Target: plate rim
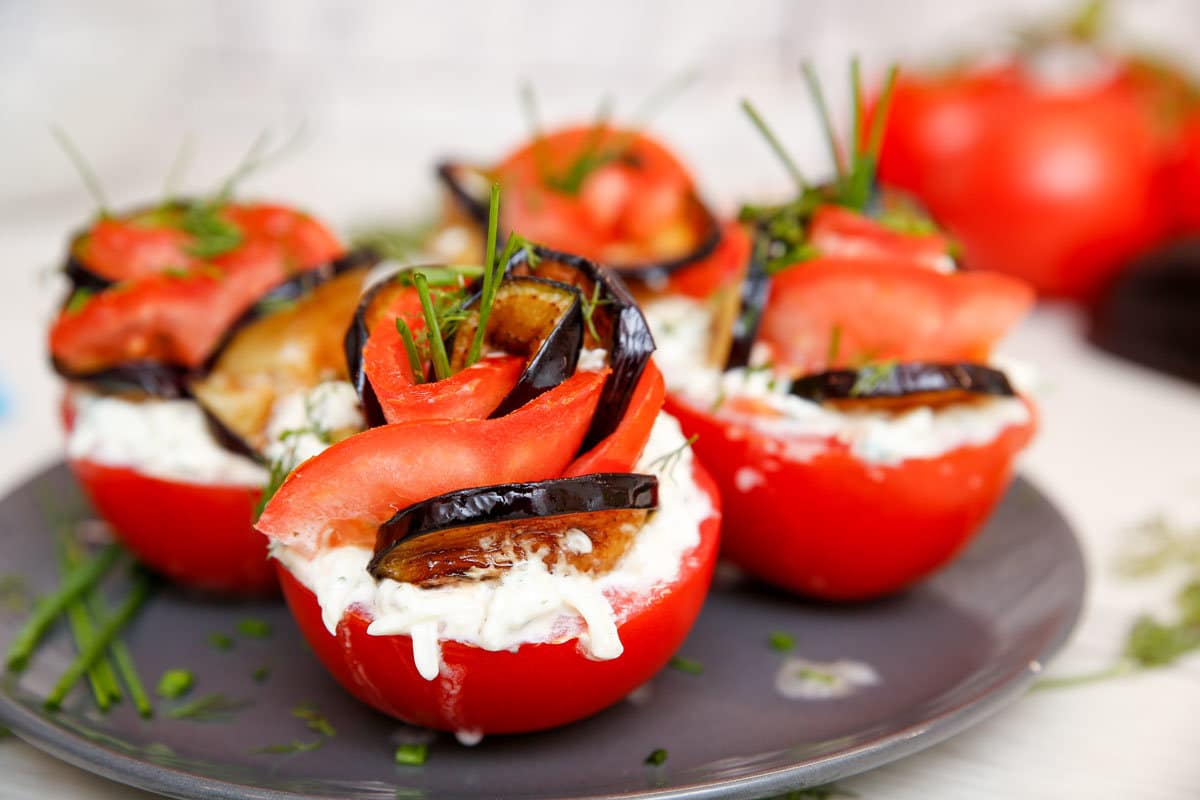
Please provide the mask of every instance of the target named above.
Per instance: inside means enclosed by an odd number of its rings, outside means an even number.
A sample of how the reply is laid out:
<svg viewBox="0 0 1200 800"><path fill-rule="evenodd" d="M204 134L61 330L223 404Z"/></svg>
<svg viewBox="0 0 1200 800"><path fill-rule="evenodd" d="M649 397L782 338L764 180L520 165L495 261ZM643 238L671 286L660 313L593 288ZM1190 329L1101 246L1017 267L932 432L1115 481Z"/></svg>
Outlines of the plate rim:
<svg viewBox="0 0 1200 800"><path fill-rule="evenodd" d="M999 711L1020 696L1036 676L1039 669L1062 649L1076 628L1084 609L1089 583L1086 562L1076 529L1051 496L1025 475L1016 476L1012 485L1022 482L1039 493L1067 533L1065 564L1079 572L1079 590L1073 593L1067 615L1045 639L1031 661L994 678L949 709L849 748L812 760L735 777L709 780L659 789L650 788L629 792L572 795L570 800L753 800L805 786L821 785L896 761L941 743ZM62 761L116 783L183 800L311 800L336 795L307 793L267 787L254 787L140 759L53 724L48 716L36 712L17 700L6 687L0 686L0 721L25 743ZM28 479L12 486L5 496L12 496L64 464L60 460L32 473Z"/></svg>

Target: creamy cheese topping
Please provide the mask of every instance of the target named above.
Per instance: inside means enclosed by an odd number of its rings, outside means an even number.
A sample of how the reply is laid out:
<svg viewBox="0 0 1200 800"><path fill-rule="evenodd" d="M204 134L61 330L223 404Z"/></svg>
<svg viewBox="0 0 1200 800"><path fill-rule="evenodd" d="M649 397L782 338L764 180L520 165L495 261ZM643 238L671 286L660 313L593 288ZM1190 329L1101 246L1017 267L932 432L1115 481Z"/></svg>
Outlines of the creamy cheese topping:
<svg viewBox="0 0 1200 800"><path fill-rule="evenodd" d="M706 355L713 316L708 303L684 297L667 297L647 303L643 309L658 346L655 357L669 389L699 408L718 411L733 398L753 399L776 414L727 413L741 424L779 438L788 458L805 461L822 451L822 440L835 439L847 444L858 459L874 464L889 465L913 458L932 458L960 447L988 443L1008 427L1029 422L1030 410L1018 397L982 397L974 401L936 408L920 407L899 413L865 410L839 410L789 394L790 378L765 367L738 368L724 372L708 365ZM737 475L738 484L753 487L761 476L749 473ZM750 363L762 363L766 359L756 353Z"/></svg>
<svg viewBox="0 0 1200 800"><path fill-rule="evenodd" d="M137 401L74 389L71 398L75 414L74 425L67 439L67 456L106 465L127 467L152 477L190 483L261 487L268 481L267 469L252 460L222 447L213 436L200 406L190 399L149 399ZM308 392L285 396L276 403L267 429L271 441L266 456L275 461L291 453L298 463L328 446L321 432L364 425L355 390L347 381L324 382Z"/></svg>
<svg viewBox="0 0 1200 800"><path fill-rule="evenodd" d="M623 595L641 595L678 576L685 554L699 544L699 526L713 510L707 496L692 479L692 453L686 446L667 474L659 474L659 509L652 514L627 553L609 573L591 576L559 563L552 572L542 558L535 555L493 578L460 581L429 588L387 579L376 580L365 570L373 554L369 548L349 546L326 549L308 561L276 541L271 551L318 599L325 625L332 635L347 609L357 606L372 620L367 630L370 635L408 634L412 638L415 663L421 675L431 681L442 671L440 641L455 640L493 651L514 650L527 643L561 642L577 639L583 651L598 661L617 658L624 652L618 629L626 612L616 600ZM656 422L637 472L655 472L655 460L684 446L685 440L675 419L663 413ZM582 553L591 543L576 528L562 531L567 547Z"/></svg>

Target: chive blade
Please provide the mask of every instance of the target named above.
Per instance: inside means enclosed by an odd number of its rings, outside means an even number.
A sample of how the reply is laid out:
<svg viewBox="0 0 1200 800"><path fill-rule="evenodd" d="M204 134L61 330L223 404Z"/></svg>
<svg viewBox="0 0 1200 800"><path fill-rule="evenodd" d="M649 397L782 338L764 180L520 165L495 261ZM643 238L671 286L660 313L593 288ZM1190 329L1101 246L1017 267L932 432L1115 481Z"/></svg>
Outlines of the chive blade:
<svg viewBox="0 0 1200 800"><path fill-rule="evenodd" d="M741 108L781 162L801 193L807 190L808 184L799 168L780 140L766 123L752 103L747 99L742 99Z"/></svg>
<svg viewBox="0 0 1200 800"><path fill-rule="evenodd" d="M503 265L498 267L495 263L495 250L498 232L500 191L500 184L494 183L491 188L486 246L484 257L483 284L480 298L479 321L466 358L465 366L469 367L479 360L486 329L487 316L490 312L490 306L498 281L497 270L503 270Z"/></svg>
<svg viewBox="0 0 1200 800"><path fill-rule="evenodd" d="M84 652L68 667L44 702L44 707L48 710L57 710L69 691L95 662L106 652L122 629L128 624L140 609L150 594L150 579L143 573L139 572L129 593L116 612L104 622Z"/></svg>
<svg viewBox="0 0 1200 800"><path fill-rule="evenodd" d="M819 80L813 67L810 62L804 62L801 68L818 115L821 126L834 163L839 183L844 183L847 177L847 171L842 151L838 144L836 131Z"/></svg>
<svg viewBox="0 0 1200 800"><path fill-rule="evenodd" d="M451 373L443 340L439 321L433 305L427 278L423 273L418 272L413 274L413 280L421 303L426 324L426 335L436 378L442 380L449 377Z"/></svg>
<svg viewBox="0 0 1200 800"><path fill-rule="evenodd" d="M128 648L121 639L115 639L112 644L111 651L113 659L140 716L144 718L149 718L153 716L153 707Z"/></svg>
<svg viewBox="0 0 1200 800"><path fill-rule="evenodd" d="M414 384L419 385L425 383L424 366L415 341L412 331L404 319L397 317L395 323L405 349L411 370Z"/></svg>
<svg viewBox="0 0 1200 800"><path fill-rule="evenodd" d="M51 132L54 137L75 168L90 195L97 204L101 216L108 216L110 207L97 175L79 149L61 127L52 125Z"/></svg>
<svg viewBox="0 0 1200 800"><path fill-rule="evenodd" d="M889 67L871 123L866 150L867 155L872 159L873 165L878 163L883 137L886 130L887 121L898 75L898 66L894 64Z"/></svg>
<svg viewBox="0 0 1200 800"><path fill-rule="evenodd" d="M88 670L88 680L98 707L104 711L121 698L120 688L110 662L106 657ZM94 634L93 621L94 609L85 604L84 599L80 598L70 603L67 609L68 624L75 643L77 653L81 653L89 646ZM66 524L59 526L57 538L57 546L60 574L64 577L78 566L79 553L71 538Z"/></svg>
<svg viewBox="0 0 1200 800"><path fill-rule="evenodd" d="M122 551L118 545L110 544L92 559L70 573L57 592L36 606L31 616L19 631L10 646L6 658L7 668L11 671L21 671L26 667L35 647L51 625L64 611L69 604L80 597L100 580L114 564Z"/></svg>

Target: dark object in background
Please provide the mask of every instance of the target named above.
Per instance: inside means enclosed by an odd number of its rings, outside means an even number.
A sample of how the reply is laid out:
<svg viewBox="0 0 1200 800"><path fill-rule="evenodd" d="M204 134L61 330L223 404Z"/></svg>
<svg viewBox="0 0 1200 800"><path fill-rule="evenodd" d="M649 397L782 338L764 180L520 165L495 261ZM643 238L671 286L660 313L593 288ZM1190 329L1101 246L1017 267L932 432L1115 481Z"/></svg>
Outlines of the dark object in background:
<svg viewBox="0 0 1200 800"><path fill-rule="evenodd" d="M1137 259L1115 279L1093 307L1089 337L1093 343L1102 349L1152 368L1200 383L1200 238L1192 238L1168 244Z"/></svg>

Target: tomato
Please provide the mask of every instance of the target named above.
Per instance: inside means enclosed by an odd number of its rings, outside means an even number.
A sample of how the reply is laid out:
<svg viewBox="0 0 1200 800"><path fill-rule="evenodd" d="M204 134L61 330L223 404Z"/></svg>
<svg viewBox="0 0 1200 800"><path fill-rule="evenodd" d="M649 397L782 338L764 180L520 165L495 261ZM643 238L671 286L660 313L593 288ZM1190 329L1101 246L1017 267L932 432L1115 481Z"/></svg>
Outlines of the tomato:
<svg viewBox="0 0 1200 800"><path fill-rule="evenodd" d="M518 356L493 356L482 359L474 365L441 380L417 384L413 383L413 371L395 321L403 318L415 337L424 330L424 319L417 290L413 288L399 294L373 325L367 342L363 349L363 367L388 424L427 419L480 419L488 416L516 385L526 361Z"/></svg>
<svg viewBox="0 0 1200 800"><path fill-rule="evenodd" d="M922 578L954 557L987 518L1010 483L1014 458L1032 437L1035 422L1007 427L987 445L961 447L934 458L905 460L895 465L870 464L855 457L845 444L832 439L808 438L785 439L759 432L744 420L721 413L716 415L669 396L666 410L678 417L685 434L696 436L694 451L712 472L723 499L725 518L722 553L753 576L790 591L828 600L861 600L894 592Z"/></svg>
<svg viewBox="0 0 1200 800"><path fill-rule="evenodd" d="M643 451L663 404L665 392L663 377L656 364L652 361L647 364L631 398L629 406L616 430L568 466L563 477L573 477L581 475L610 472L622 473L631 471Z"/></svg>
<svg viewBox="0 0 1200 800"><path fill-rule="evenodd" d="M964 263L971 268L1004 272L1024 278L1047 296L1090 299L1129 259L1162 236L1167 218L1163 187L1165 145L1156 101L1163 93L1120 70L1108 79L1067 89L1050 87L1030 69L1013 63L990 71L925 78L906 76L896 86L881 156L881 180L914 191L962 246Z"/></svg>
<svg viewBox="0 0 1200 800"><path fill-rule="evenodd" d="M950 260L948 239L937 233L917 234L892 230L872 219L842 206L824 205L815 210L809 228L808 241L817 252L826 257L860 258L894 258L936 269L943 269Z"/></svg>
<svg viewBox="0 0 1200 800"><path fill-rule="evenodd" d="M308 556L325 544L373 544L377 528L398 510L427 498L466 487L547 479L560 476L580 447L598 402L607 371L579 373L507 416L488 420L423 421L381 426L347 438L300 465L288 477L258 519L257 529ZM397 477L410 476L401 484Z"/></svg>
<svg viewBox="0 0 1200 800"><path fill-rule="evenodd" d="M100 221L81 246L87 259L97 247L108 278L122 277L121 282L86 299L81 307L64 307L50 330L50 354L64 369L83 374L130 361L151 360L192 368L204 362L232 324L263 295L298 271L318 267L341 255L342 247L328 230L309 217L275 205L229 206L222 213L242 230L244 238L238 248L205 262L187 254L177 260L178 248L191 240L179 241L177 228L138 222Z"/></svg>
<svg viewBox="0 0 1200 800"><path fill-rule="evenodd" d="M1176 152L1171 166L1170 179L1172 183L1171 196L1175 230L1185 234L1194 234L1200 231L1200 113L1195 113L1182 128L1179 135Z"/></svg>
<svg viewBox="0 0 1200 800"><path fill-rule="evenodd" d="M261 490L242 486L185 483L152 477L127 467L109 466L85 460L71 460L69 465L97 513L111 526L117 538L144 564L174 582L191 588L230 594L268 594L277 590L276 578L267 556L266 540L253 529L252 518Z"/></svg>
<svg viewBox="0 0 1200 800"><path fill-rule="evenodd" d="M722 225L721 239L714 251L706 257L684 268L671 272L666 291L704 300L742 276L750 258L752 243L750 234L742 224L734 221Z"/></svg>
<svg viewBox="0 0 1200 800"><path fill-rule="evenodd" d="M1019 281L1003 275L984 273L943 274L901 259L883 258L818 257L789 268L773 276L759 334L772 348L775 360L809 373L868 360L984 361L994 343L1027 312L1033 301L1033 292Z"/></svg>
<svg viewBox="0 0 1200 800"><path fill-rule="evenodd" d="M685 167L663 146L641 132L607 127L579 126L550 133L519 148L490 171L503 186L502 227L550 247L617 267L685 257L701 245L708 221L697 200L692 179ZM594 162L586 168L579 167L590 159Z"/></svg>
<svg viewBox="0 0 1200 800"><path fill-rule="evenodd" d="M280 576L286 600L312 650L337 681L361 702L410 723L443 730L492 734L527 732L555 727L589 716L622 699L661 669L682 643L699 612L710 583L718 547L720 517L717 494L711 480L697 462L693 475L713 503L714 513L701 524L699 545L685 555L677 579L644 594L612 598L620 619L617 629L625 651L616 659L601 661L588 658L576 639L550 644L524 644L514 651L491 651L455 641L441 642L443 667L435 681L422 679L414 663L411 637L405 635L371 636L366 633L370 620L356 607L347 611L332 636L323 624L316 596L280 566Z"/></svg>

